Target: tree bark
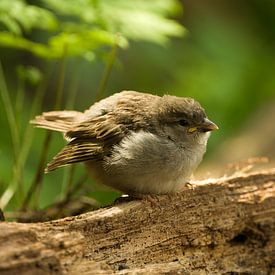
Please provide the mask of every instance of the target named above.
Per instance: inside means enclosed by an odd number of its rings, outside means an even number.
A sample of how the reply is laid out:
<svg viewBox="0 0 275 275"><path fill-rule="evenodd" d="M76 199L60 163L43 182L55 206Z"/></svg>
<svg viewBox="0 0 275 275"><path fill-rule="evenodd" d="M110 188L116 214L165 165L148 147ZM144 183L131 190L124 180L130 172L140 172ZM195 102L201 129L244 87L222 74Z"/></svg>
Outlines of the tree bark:
<svg viewBox="0 0 275 275"><path fill-rule="evenodd" d="M275 168L267 171L197 182L193 189L186 190L171 196L162 196L154 203L145 200L122 203L113 206L77 216L49 222L26 224L11 222L0 222L0 274L146 274L275 274Z"/></svg>

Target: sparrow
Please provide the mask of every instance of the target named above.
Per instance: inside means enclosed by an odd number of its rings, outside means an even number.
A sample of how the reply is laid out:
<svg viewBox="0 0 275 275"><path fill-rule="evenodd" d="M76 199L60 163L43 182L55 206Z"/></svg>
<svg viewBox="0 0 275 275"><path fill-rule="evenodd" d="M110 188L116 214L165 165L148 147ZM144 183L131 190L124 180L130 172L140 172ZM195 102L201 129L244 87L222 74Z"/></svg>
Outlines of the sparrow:
<svg viewBox="0 0 275 275"><path fill-rule="evenodd" d="M46 173L70 164L84 162L90 175L97 181L129 195L157 195L174 193L181 189L189 180L193 172L201 161L206 150L207 142L211 131L218 129L217 125L207 118L205 111L198 102L191 98L166 95L160 96L134 91L122 91L93 104L89 109L83 112L73 111L55 111L45 112L33 119L31 123L38 127L60 132L63 134L68 143L53 159L47 166L45 170Z"/></svg>

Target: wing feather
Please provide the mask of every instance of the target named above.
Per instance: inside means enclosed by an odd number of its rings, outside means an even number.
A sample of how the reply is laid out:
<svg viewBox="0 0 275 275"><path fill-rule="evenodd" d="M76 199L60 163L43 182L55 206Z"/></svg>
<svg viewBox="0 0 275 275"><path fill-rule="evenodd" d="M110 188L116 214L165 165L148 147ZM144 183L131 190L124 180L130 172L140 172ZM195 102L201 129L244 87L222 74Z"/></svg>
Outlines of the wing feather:
<svg viewBox="0 0 275 275"><path fill-rule="evenodd" d="M67 128L64 132L65 138L70 141L63 149L60 153L58 153L48 165L45 171L48 172L69 164L91 160L102 160L110 151L111 147L117 144L131 131L137 131L145 127L149 127L147 117L150 117L150 110L147 103L149 95L145 98L142 94L130 91L125 91L109 97L95 104L89 109L80 115L77 115L78 119L74 121L70 128L67 127L67 123L71 123L73 113L63 114L66 118L62 117L60 123L60 113L52 113L45 119L47 120L44 124L45 114L41 121L37 119L35 122L37 126L59 131L62 131ZM151 95L150 98L153 101L159 97ZM49 123L50 119L54 122ZM147 115L145 118L145 112Z"/></svg>
<svg viewBox="0 0 275 275"><path fill-rule="evenodd" d="M45 172L49 172L61 167L74 163L87 161L92 160L101 160L108 153L111 146L118 143L122 139L126 132L126 128L121 125L119 126L105 121L101 121L102 125L99 122L95 123L91 120L84 122L69 132L66 132L65 136L71 140L53 159L46 167Z"/></svg>
<svg viewBox="0 0 275 275"><path fill-rule="evenodd" d="M49 172L61 167L65 166L69 164L91 160L95 160L99 158L103 153L103 147L98 144L90 142L89 140L84 140L78 139L72 141L65 146L53 159L47 166L45 170L45 172Z"/></svg>

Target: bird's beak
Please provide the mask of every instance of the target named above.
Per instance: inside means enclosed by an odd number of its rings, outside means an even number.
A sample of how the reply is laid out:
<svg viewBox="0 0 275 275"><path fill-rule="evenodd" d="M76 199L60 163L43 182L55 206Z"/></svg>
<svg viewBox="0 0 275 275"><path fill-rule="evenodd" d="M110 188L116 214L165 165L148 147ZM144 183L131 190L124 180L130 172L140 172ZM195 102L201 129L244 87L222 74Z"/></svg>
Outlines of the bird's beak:
<svg viewBox="0 0 275 275"><path fill-rule="evenodd" d="M197 131L206 132L216 130L220 129L219 128L215 123L211 121L207 118L205 118L203 123L199 125L188 128L187 132L191 134Z"/></svg>
<svg viewBox="0 0 275 275"><path fill-rule="evenodd" d="M218 130L219 128L216 124L207 118L205 118L203 123L201 124L199 128L204 131L206 132L209 131Z"/></svg>

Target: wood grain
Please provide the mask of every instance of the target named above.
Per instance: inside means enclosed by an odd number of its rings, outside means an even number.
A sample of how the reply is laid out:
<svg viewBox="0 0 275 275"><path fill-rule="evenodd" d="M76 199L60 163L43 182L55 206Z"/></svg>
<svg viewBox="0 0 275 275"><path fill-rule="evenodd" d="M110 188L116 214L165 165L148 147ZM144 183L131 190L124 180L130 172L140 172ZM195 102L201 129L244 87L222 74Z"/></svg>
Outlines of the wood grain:
<svg viewBox="0 0 275 275"><path fill-rule="evenodd" d="M198 182L193 189L187 190L172 196L161 196L156 203L143 200L117 204L113 206L77 216L49 222L28 224L0 222L0 274L184 274L234 274L238 273L261 274L275 274L275 169L266 171Z"/></svg>

